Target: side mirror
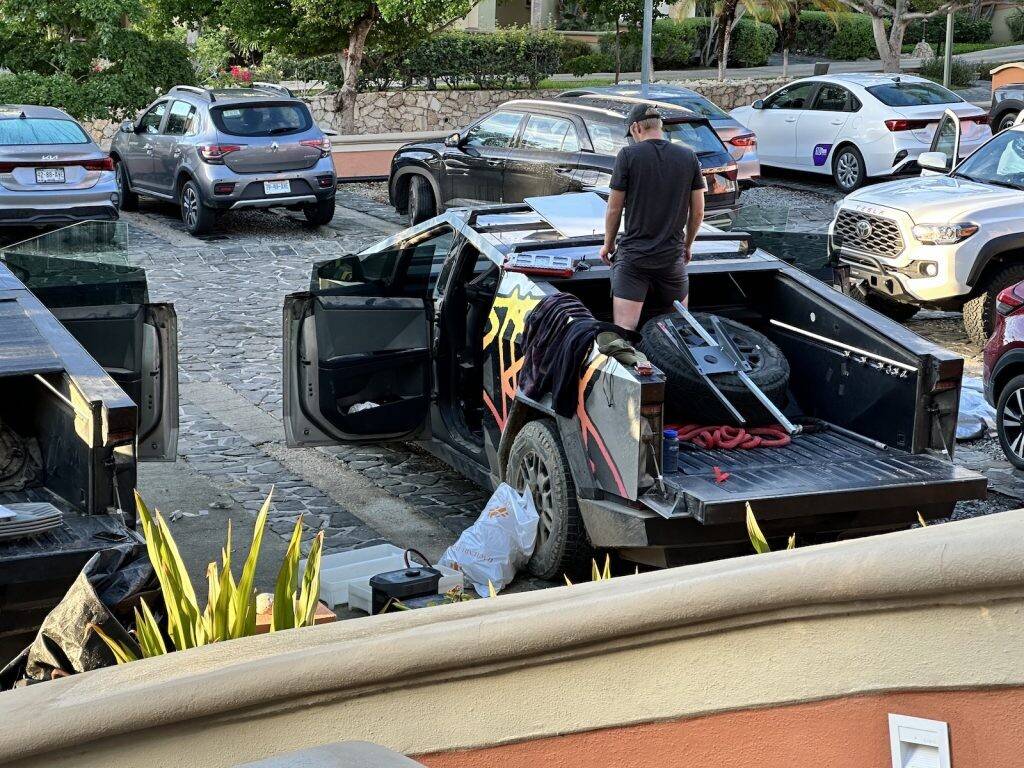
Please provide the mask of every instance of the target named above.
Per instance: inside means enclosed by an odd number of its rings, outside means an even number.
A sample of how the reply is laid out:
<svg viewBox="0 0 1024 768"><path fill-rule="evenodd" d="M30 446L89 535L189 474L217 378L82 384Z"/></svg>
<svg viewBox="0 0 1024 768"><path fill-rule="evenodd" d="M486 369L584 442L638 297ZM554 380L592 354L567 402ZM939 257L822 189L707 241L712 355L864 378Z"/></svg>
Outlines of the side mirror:
<svg viewBox="0 0 1024 768"><path fill-rule="evenodd" d="M119 131L122 133L135 133L135 124L130 120L125 120L120 124Z"/></svg>
<svg viewBox="0 0 1024 768"><path fill-rule="evenodd" d="M945 173L948 169L948 158L944 152L931 151L920 154L917 161L922 171L927 171Z"/></svg>
<svg viewBox="0 0 1024 768"><path fill-rule="evenodd" d="M458 132L456 132L448 136L444 141L445 146L450 147L457 147L461 142L462 138Z"/></svg>
<svg viewBox="0 0 1024 768"><path fill-rule="evenodd" d="M756 110L760 110L764 108L764 103L763 99L757 99L751 104L752 108Z"/></svg>

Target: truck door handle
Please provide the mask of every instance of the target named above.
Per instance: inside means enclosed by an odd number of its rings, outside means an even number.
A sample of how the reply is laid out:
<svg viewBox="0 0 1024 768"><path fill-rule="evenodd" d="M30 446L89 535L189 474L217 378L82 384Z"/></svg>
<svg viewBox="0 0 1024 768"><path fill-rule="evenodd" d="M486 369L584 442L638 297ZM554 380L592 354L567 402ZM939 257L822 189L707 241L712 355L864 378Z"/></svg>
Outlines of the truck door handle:
<svg viewBox="0 0 1024 768"><path fill-rule="evenodd" d="M488 159L485 163L489 166L495 167L501 165L503 161L499 159Z"/></svg>
<svg viewBox="0 0 1024 768"><path fill-rule="evenodd" d="M840 120L834 120L830 122L831 125L835 125L837 126L841 125L846 121Z"/></svg>
<svg viewBox="0 0 1024 768"><path fill-rule="evenodd" d="M794 117L787 117L786 119L785 117L785 122L790 123L796 122L798 118Z"/></svg>

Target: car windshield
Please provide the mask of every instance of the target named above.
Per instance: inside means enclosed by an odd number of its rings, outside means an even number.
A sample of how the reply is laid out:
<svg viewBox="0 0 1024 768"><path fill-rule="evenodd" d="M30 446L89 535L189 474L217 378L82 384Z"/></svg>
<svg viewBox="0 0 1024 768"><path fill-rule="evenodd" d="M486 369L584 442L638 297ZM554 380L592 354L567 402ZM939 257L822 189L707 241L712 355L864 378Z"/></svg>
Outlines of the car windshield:
<svg viewBox="0 0 1024 768"><path fill-rule="evenodd" d="M309 111L304 105L297 103L275 104L232 105L211 109L211 115L218 130L228 135L251 137L266 137L290 134L306 131L313 125Z"/></svg>
<svg viewBox="0 0 1024 768"><path fill-rule="evenodd" d="M70 120L42 118L15 118L0 120L0 146L42 145L61 144L87 144L90 140L78 124Z"/></svg>
<svg viewBox="0 0 1024 768"><path fill-rule="evenodd" d="M720 140L711 128L703 123L681 122L683 123L668 123L664 125L665 138L672 143L684 144L690 147L698 154L703 154L723 152L724 148Z"/></svg>
<svg viewBox="0 0 1024 768"><path fill-rule="evenodd" d="M1024 189L1024 131L1010 130L999 134L961 163L952 176L973 181L1020 189Z"/></svg>
<svg viewBox="0 0 1024 768"><path fill-rule="evenodd" d="M961 103L963 100L953 92L937 84L928 82L902 82L898 81L867 87L867 91L884 104L888 106L901 107Z"/></svg>
<svg viewBox="0 0 1024 768"><path fill-rule="evenodd" d="M656 98L657 101L682 107L691 111L703 117L714 119L730 118L730 115L725 111L707 100L698 97L676 96L661 98Z"/></svg>

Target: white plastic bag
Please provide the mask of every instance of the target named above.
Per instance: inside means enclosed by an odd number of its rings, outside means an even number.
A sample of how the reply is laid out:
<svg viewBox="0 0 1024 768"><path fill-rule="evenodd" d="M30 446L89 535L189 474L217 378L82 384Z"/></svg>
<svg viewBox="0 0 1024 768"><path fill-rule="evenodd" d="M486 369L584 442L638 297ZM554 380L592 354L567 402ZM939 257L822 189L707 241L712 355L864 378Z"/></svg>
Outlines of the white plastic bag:
<svg viewBox="0 0 1024 768"><path fill-rule="evenodd" d="M984 399L984 386L981 378L964 376L962 381L956 437L958 441L964 442L983 437L994 432L996 412Z"/></svg>
<svg viewBox="0 0 1024 768"><path fill-rule="evenodd" d="M488 597L488 581L498 592L513 580L518 570L531 558L536 541L539 517L529 491L520 494L503 482L495 491L476 522L463 532L455 544L448 548L439 560L440 564L464 573L480 597Z"/></svg>

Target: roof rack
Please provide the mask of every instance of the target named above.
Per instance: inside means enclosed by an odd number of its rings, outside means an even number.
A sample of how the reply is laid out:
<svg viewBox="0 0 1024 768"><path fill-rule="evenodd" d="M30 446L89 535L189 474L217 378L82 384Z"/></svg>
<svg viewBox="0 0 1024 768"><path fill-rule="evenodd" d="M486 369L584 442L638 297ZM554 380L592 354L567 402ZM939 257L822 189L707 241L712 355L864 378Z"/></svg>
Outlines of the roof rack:
<svg viewBox="0 0 1024 768"><path fill-rule="evenodd" d="M290 97L294 96L293 92L287 87L277 83L273 83L256 81L252 83L252 87L259 88L267 90L271 90L285 94Z"/></svg>
<svg viewBox="0 0 1024 768"><path fill-rule="evenodd" d="M184 91L198 94L207 98L212 102L216 101L216 97L210 89L193 86L183 85L177 85L170 90L169 94Z"/></svg>

